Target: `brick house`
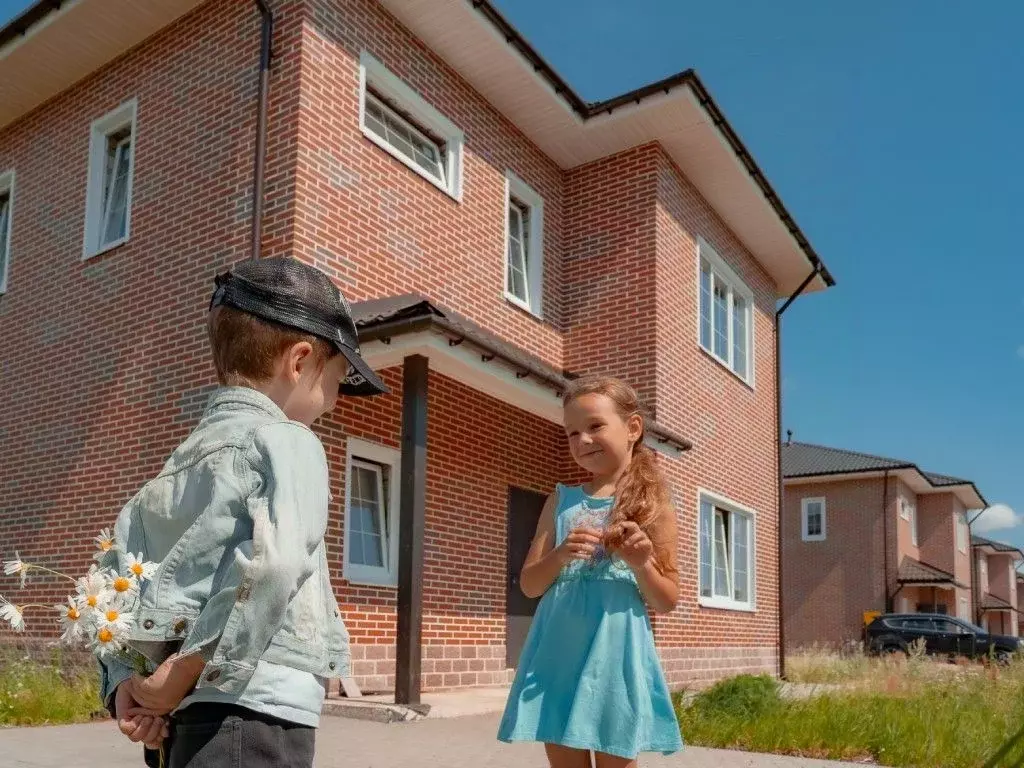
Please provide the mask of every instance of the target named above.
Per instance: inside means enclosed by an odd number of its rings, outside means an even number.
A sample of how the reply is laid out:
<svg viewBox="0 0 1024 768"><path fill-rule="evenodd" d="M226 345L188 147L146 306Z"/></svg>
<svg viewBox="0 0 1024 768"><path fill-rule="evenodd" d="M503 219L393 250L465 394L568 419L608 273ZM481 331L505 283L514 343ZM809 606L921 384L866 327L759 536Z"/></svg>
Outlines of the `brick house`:
<svg viewBox="0 0 1024 768"><path fill-rule="evenodd" d="M984 508L988 504L971 481L924 471L911 462L797 442L786 442L782 448L784 499L782 518L784 595L782 604L785 650L816 645L834 646L861 639L866 612L942 612L972 620L972 561L967 510Z"/></svg>
<svg viewBox="0 0 1024 768"><path fill-rule="evenodd" d="M1019 636L1019 594L1017 569L1024 560L1024 553L1017 547L974 534L972 540L975 568L974 574L976 585L974 603L975 621L988 631L999 634Z"/></svg>
<svg viewBox="0 0 1024 768"><path fill-rule="evenodd" d="M43 561L84 567L92 536L160 465L199 417L214 380L206 351L204 312L214 275L250 255L289 255L327 270L355 305L366 357L394 389L386 399L344 402L318 429L332 463L333 514L328 534L338 600L352 635L355 682L364 690L391 690L412 702L421 690L505 683L534 609L514 582L546 491L575 475L560 424L559 392L573 374L604 371L633 381L655 411L647 436L673 486L680 521L681 603L674 614L655 619L656 639L673 685L744 671L776 671L778 663L778 300L827 287L833 280L697 76L690 71L598 104L583 102L488 2L460 0L277 0L268 6L243 0L82 0L76 3L39 2L0 32L0 204L4 219L0 297L0 539ZM62 588L40 579L27 596L52 601Z"/></svg>

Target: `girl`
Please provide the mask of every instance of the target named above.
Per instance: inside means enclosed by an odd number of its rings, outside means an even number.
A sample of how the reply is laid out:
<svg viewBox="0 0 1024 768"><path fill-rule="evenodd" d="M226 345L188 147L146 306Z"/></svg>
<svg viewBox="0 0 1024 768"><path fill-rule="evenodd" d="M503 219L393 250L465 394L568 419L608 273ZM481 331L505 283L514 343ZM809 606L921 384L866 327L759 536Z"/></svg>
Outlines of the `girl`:
<svg viewBox="0 0 1024 768"><path fill-rule="evenodd" d="M644 420L636 393L619 379L591 377L574 382L564 399L564 419L572 457L592 478L585 486L558 486L546 503L520 577L521 588L528 597L542 597L525 644L497 738L505 742L542 741L552 768L589 768L593 751L597 768L637 768L636 756L641 751L671 753L682 748L679 726L655 648L651 625L644 602L659 613L674 610L678 597L676 516L651 451L643 445Z"/></svg>

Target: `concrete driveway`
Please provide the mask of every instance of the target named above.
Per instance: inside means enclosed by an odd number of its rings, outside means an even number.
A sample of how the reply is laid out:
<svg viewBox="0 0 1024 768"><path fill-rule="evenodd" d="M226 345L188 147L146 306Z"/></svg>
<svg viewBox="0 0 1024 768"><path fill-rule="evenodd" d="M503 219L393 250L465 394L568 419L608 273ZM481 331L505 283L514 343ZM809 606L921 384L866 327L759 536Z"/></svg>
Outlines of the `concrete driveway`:
<svg viewBox="0 0 1024 768"><path fill-rule="evenodd" d="M428 719L416 722L391 725L332 717L322 718L317 743L316 768L544 768L547 764L539 745L502 745L495 740L498 715L451 719ZM141 768L141 749L123 739L110 721L85 725L0 729L0 764L7 768ZM844 765L839 763L693 748L688 748L675 757L643 756L643 768L787 768Z"/></svg>

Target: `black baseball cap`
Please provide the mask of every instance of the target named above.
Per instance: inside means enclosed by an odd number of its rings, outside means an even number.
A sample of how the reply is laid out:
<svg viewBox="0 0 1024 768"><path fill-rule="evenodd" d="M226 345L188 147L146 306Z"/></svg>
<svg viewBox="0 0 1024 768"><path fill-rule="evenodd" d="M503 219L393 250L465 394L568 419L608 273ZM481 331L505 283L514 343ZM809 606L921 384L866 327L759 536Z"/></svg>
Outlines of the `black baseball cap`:
<svg viewBox="0 0 1024 768"><path fill-rule="evenodd" d="M350 366L347 377L339 386L340 395L365 396L389 393L389 389L360 356L357 331L349 304L332 280L321 270L289 257L248 259L215 278L216 289L211 300L210 311L219 306L229 306L268 321L284 325L329 341L347 360Z"/></svg>

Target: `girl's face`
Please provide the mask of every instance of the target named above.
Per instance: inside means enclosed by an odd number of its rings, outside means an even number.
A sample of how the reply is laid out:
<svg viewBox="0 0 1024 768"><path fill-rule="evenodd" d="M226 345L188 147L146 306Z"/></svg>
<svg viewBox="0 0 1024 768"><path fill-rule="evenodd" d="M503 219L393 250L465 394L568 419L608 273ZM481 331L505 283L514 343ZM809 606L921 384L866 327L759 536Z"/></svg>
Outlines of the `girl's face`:
<svg viewBox="0 0 1024 768"><path fill-rule="evenodd" d="M608 477L618 474L628 463L634 443L641 438L643 426L642 418L636 413L624 419L620 416L613 400L603 394L583 394L566 405L564 411L565 426L572 456L581 467L598 477Z"/></svg>

